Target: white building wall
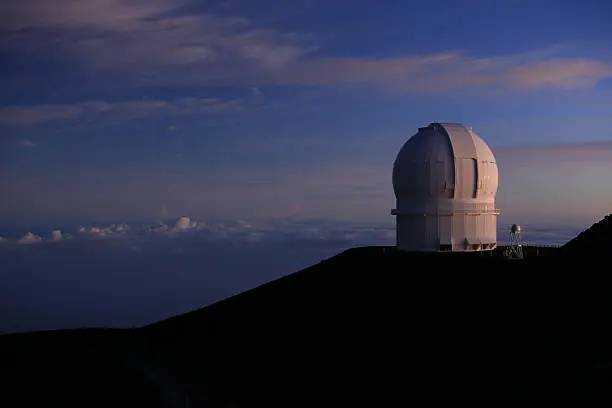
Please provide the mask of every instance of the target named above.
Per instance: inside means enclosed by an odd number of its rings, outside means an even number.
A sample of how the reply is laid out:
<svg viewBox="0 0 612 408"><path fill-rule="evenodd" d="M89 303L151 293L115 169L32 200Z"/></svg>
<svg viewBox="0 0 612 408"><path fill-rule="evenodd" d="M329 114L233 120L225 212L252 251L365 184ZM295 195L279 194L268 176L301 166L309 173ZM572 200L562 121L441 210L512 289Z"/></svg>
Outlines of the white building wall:
<svg viewBox="0 0 612 408"><path fill-rule="evenodd" d="M497 241L496 236L496 215L476 215L455 213L451 215L439 216L434 214L426 215L413 215L409 214L396 216L397 246L405 250L432 251L441 251L446 246L447 250L458 251L469 251L491 249L495 247ZM482 245L490 245L490 247L482 247Z"/></svg>

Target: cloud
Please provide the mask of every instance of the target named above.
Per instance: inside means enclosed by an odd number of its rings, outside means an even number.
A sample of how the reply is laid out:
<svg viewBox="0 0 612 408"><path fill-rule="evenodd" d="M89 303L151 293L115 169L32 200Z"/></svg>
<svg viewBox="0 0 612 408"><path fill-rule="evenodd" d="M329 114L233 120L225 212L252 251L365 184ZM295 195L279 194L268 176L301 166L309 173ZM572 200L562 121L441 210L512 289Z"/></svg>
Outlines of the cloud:
<svg viewBox="0 0 612 408"><path fill-rule="evenodd" d="M178 115L213 114L236 112L242 109L242 100L224 100L216 98L204 98L188 97L172 101L156 100L146 100L124 101L108 103L103 101L86 101L73 104L50 104L6 107L0 110L0 125L31 125L56 120L75 120L87 117L100 117L113 120L126 120L142 118L155 114ZM176 126L169 126L168 131L175 130ZM23 141L21 146L25 146ZM29 145L25 147L35 147Z"/></svg>
<svg viewBox="0 0 612 408"><path fill-rule="evenodd" d="M265 237L265 229L255 223L248 227L245 222L243 226L230 224L213 227L227 233L229 238L212 240L197 231L178 234L152 233L117 239L79 239L53 244L0 248L0 310L5 311L0 322L0 331L29 330L103 325L124 327L144 324L209 304L311 265L334 255L350 245L340 237L336 239L326 239L322 226L312 227L312 235L320 238L308 238L277 233L275 241Z"/></svg>
<svg viewBox="0 0 612 408"><path fill-rule="evenodd" d="M189 3L185 1L159 0L27 0L3 5L1 26L10 31L22 33L21 42L27 45L27 36L23 33L35 29L59 29L64 36L55 44L66 53L85 59L92 66L105 69L123 69L127 66L139 69L152 65L163 66L172 66L188 64L214 64L221 60L248 60L264 68L277 69L301 56L307 50L292 43L295 36L255 27L246 19L207 14L195 14L187 15L176 12Z"/></svg>
<svg viewBox="0 0 612 408"><path fill-rule="evenodd" d="M503 151L512 152L521 152L525 151L534 152L570 153L595 152L612 152L612 141L593 141L595 142L578 143L558 144L544 145L528 146L510 147L502 148Z"/></svg>
<svg viewBox="0 0 612 408"><path fill-rule="evenodd" d="M51 233L51 240L56 242L62 240L63 236L62 232L59 230L53 230Z"/></svg>
<svg viewBox="0 0 612 408"><path fill-rule="evenodd" d="M176 223L174 229L177 230L187 230L192 226L191 221L189 217L180 217L178 221ZM194 224L195 227L198 224Z"/></svg>
<svg viewBox="0 0 612 408"><path fill-rule="evenodd" d="M571 170L575 176L590 168L592 172L595 166L604 166L606 172L610 162L612 161L612 142L606 141L596 141L592 142L559 144L528 146L508 147L496 149L496 156L500 162L501 167L507 165L511 168L527 171L544 168L556 168L559 172L567 170ZM578 163L580 167L573 167L577 165Z"/></svg>
<svg viewBox="0 0 612 408"><path fill-rule="evenodd" d="M147 223L117 223L104 225L80 226L75 230L66 229L37 234L30 232L17 239L6 241L12 243L40 243L61 241L65 243L67 237L77 241L98 241L103 238L105 242L116 241L121 248L128 250L136 241L142 245L156 245L168 239L187 237L202 242L231 242L235 243L254 242L275 242L290 237L294 239L304 239L345 241L347 247L359 244L375 244L377 241L387 243L390 235L394 230L391 225L376 223L363 223L357 224L338 221L327 221L303 219L269 218L256 218L213 221L195 220L184 216L177 219L170 219ZM294 206L291 210L300 211L299 206ZM350 240L345 239L347 234L351 236Z"/></svg>
<svg viewBox="0 0 612 408"><path fill-rule="evenodd" d="M588 59L561 59L545 61L523 61L523 55L491 58L475 58L459 53L443 53L441 54L374 59L360 58L335 58L307 60L283 72L276 74L267 80L278 83L318 85L349 84L368 85L403 92L442 92L468 88L493 87L503 87L519 89L555 88L568 89L577 89L593 87L601 80L612 77L612 64Z"/></svg>
<svg viewBox="0 0 612 408"><path fill-rule="evenodd" d="M243 16L229 17L210 13L186 14L181 12L181 7L190 3L176 0L23 0L3 3L0 10L0 26L9 32L10 40L3 43L5 47L41 54L43 41L48 41L49 48L78 65L84 63L86 69L132 75L129 83L144 85L201 85L222 84L256 86L268 84L285 85L345 85L370 86L398 92L442 92L464 89L500 87L527 90L544 88L569 89L591 88L603 80L612 77L612 62L585 58L557 58L548 50L507 56L475 57L456 51L419 55L401 55L385 58L356 57L352 58L322 57L315 52L320 49L315 36L263 28ZM46 39L41 39L39 30L47 30ZM49 114L61 110L70 108L56 107Z"/></svg>
<svg viewBox="0 0 612 408"><path fill-rule="evenodd" d="M88 228L84 226L80 226L76 232L78 237L83 238L101 238L124 237L129 236L133 234L132 228L128 225L124 223L120 223L118 224L112 224L104 226L93 226Z"/></svg>
<svg viewBox="0 0 612 408"><path fill-rule="evenodd" d="M19 141L20 146L27 148L33 148L37 147L37 144L28 139L23 139ZM0 110L0 112L0 122L2 115Z"/></svg>
<svg viewBox="0 0 612 408"><path fill-rule="evenodd" d="M147 225L130 223L132 234L112 239L90 239L89 235L76 235L74 240L54 244L11 247L4 245L0 246L0 309L5 312L0 320L0 331L18 331L90 326L128 327L141 325L201 307L317 263L350 247L361 245L394 245L394 226L313 220L295 221L286 219L274 221L250 219L221 222L208 221L208 232L199 229L179 234L156 231L145 233ZM539 228L523 224L524 238L528 241L536 240L535 235L549 239L573 236L577 231L558 228ZM507 230L500 229L500 238L507 236ZM173 225L174 219L165 221L164 225Z"/></svg>
<svg viewBox="0 0 612 408"><path fill-rule="evenodd" d="M30 232L28 232L16 242L19 244L31 244L40 243L43 239L39 236Z"/></svg>
<svg viewBox="0 0 612 408"><path fill-rule="evenodd" d="M10 3L3 3L0 9L2 18L0 26L10 30L17 30L30 28L54 26L78 28L85 25L103 28L129 29L140 19L146 18L162 12L171 10L175 7L172 1L160 0L133 1L115 0L22 0L18 4Z"/></svg>
<svg viewBox="0 0 612 408"><path fill-rule="evenodd" d="M556 59L556 60L536 62L529 65L516 67L512 69L506 74L510 84L518 87L525 88L556 87L560 88L573 89L591 88L597 84L601 80L612 77L612 63L606 63L594 60L584 59Z"/></svg>
<svg viewBox="0 0 612 408"><path fill-rule="evenodd" d="M359 221L330 220L288 217L284 218L254 218L227 220L194 220L189 217L181 217L177 219L160 220L149 223L120 223L87 227L81 226L73 232L68 229L51 231L50 235L29 232L17 240L5 239L5 243L31 243L60 242L67 245L76 245L80 242L107 242L119 250L131 252L135 246L143 250L173 246L172 242L181 244L189 242L241 244L257 242L262 243L276 243L288 240L299 241L333 242L344 248L367 245L393 245L395 241L394 217L390 217L384 222L367 220ZM551 244L563 243L575 236L582 228L559 225L545 225L540 222L523 225L524 238L530 243ZM507 237L507 220L501 220L498 226L499 242L505 242ZM292 209L297 212L302 211L299 205Z"/></svg>

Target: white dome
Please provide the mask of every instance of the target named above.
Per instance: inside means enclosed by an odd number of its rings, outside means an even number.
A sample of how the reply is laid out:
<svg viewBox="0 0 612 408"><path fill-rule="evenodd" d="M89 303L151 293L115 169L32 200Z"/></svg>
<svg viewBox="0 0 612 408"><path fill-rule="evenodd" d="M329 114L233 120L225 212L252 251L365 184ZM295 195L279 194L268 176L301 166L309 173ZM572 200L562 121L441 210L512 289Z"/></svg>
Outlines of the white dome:
<svg viewBox="0 0 612 408"><path fill-rule="evenodd" d="M437 250L451 246L454 251L465 250L490 249L496 245L495 197L498 189L498 169L494 154L485 142L469 128L459 124L447 124L433 123L421 129L404 144L398 154L393 167L393 186L398 205L393 214L398 216L398 245L407 248L428 248Z"/></svg>
<svg viewBox="0 0 612 408"><path fill-rule="evenodd" d="M416 204L421 200L430 201L432 197L466 199L490 198L495 196L498 188L498 171L495 157L487 144L469 128L459 124L445 124L433 123L426 127L422 128L403 145L396 158L393 169L393 187L397 199L404 197Z"/></svg>

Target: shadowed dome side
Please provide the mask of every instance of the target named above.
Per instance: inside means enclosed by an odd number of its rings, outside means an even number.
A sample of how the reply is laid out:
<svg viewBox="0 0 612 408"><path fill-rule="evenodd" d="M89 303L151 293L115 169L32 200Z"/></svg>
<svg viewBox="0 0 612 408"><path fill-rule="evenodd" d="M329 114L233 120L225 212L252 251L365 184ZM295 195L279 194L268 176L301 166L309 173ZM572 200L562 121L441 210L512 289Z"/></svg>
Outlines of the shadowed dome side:
<svg viewBox="0 0 612 408"><path fill-rule="evenodd" d="M392 179L394 193L397 199L403 196L412 197L418 194L428 196L433 193L430 180L436 170L431 168L427 163L453 163L453 149L449 139L445 132L437 131L431 126L422 128L405 143L398 153L393 166ZM454 180L454 172L444 170L445 178ZM450 166L446 166L450 170Z"/></svg>

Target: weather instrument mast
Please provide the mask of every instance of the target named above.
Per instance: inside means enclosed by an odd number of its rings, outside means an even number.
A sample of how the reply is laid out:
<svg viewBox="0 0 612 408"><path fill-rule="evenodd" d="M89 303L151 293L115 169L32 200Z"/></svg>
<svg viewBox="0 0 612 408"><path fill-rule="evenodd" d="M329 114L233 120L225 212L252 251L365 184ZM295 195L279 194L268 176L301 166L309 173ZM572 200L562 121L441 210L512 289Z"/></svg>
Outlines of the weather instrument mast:
<svg viewBox="0 0 612 408"><path fill-rule="evenodd" d="M517 224L513 224L510 229L509 236L509 244L506 248L504 252L506 258L511 259L523 259L523 246L521 232L521 227Z"/></svg>

